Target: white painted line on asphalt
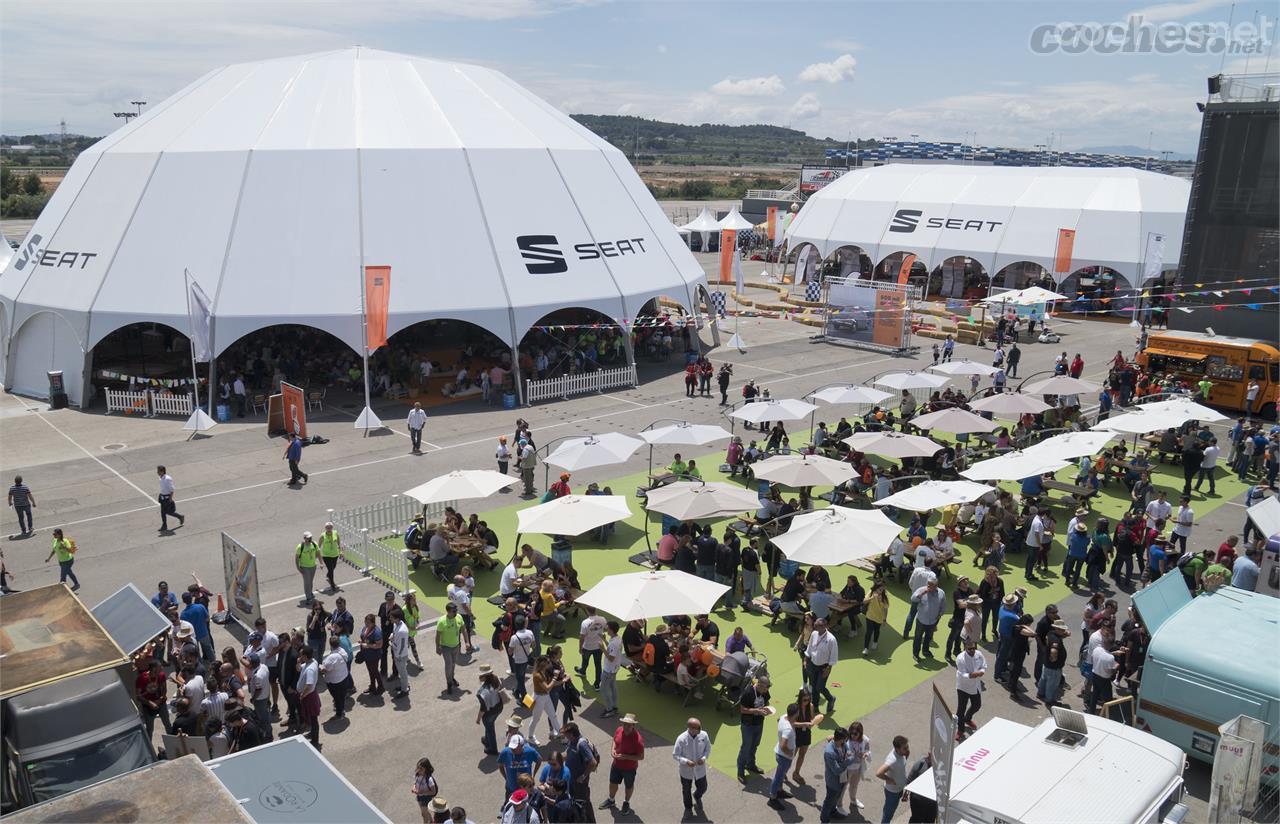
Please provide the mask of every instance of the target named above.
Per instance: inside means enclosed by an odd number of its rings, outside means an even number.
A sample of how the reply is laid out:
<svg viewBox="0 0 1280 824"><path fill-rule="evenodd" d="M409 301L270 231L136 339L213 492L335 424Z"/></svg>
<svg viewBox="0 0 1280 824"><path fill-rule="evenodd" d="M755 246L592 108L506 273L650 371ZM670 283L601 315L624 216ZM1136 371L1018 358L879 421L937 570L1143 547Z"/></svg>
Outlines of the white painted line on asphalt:
<svg viewBox="0 0 1280 824"><path fill-rule="evenodd" d="M19 402L30 411L35 413L38 418L46 423L55 431L90 458L106 469L135 490L149 501L155 501L152 495L139 487L119 472L107 464L64 432L51 421L46 418L40 409L30 406L20 397L15 395Z"/></svg>
<svg viewBox="0 0 1280 824"><path fill-rule="evenodd" d="M795 377L799 376L796 373L773 369L749 363L739 363L735 365L742 368L753 369L774 374L785 375Z"/></svg>
<svg viewBox="0 0 1280 824"><path fill-rule="evenodd" d="M305 593L299 593L297 595L262 604L261 603L260 608L268 608L292 602L301 602L305 597ZM340 583L338 587L340 591L350 586L371 580L373 580L369 575L346 583ZM323 593L332 597L337 595L337 593Z"/></svg>
<svg viewBox="0 0 1280 824"><path fill-rule="evenodd" d="M616 400L624 402L640 408L647 408L645 405L639 402L628 399L619 395L613 395L609 396L611 400Z"/></svg>

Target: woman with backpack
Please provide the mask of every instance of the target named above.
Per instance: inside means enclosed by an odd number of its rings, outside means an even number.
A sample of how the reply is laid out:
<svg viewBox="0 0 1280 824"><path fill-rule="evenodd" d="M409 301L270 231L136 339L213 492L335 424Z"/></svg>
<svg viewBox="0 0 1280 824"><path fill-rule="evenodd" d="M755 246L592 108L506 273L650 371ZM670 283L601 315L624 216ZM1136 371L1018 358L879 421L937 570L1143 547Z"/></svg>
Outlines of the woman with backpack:
<svg viewBox="0 0 1280 824"><path fill-rule="evenodd" d="M434 818L431 809L431 802L439 794L439 788L434 775L434 768L429 758L423 757L417 763L413 777L412 791L416 797L424 824L432 824Z"/></svg>

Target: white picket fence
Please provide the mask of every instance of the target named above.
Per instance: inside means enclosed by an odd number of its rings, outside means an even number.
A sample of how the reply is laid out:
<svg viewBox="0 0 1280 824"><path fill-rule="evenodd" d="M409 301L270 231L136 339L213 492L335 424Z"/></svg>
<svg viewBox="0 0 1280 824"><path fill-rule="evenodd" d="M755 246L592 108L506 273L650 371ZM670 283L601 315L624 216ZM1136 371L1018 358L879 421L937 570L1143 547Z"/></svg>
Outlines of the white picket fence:
<svg viewBox="0 0 1280 824"><path fill-rule="evenodd" d="M140 414L145 417L151 416L149 391L145 390L140 391L116 390L107 388L105 392L107 404L107 413L120 412L127 414Z"/></svg>
<svg viewBox="0 0 1280 824"><path fill-rule="evenodd" d="M193 410L193 400L191 394L156 393L152 391L151 395L153 415L168 415L189 416Z"/></svg>
<svg viewBox="0 0 1280 824"><path fill-rule="evenodd" d="M610 389L635 387L638 382L635 366L632 364L624 367L573 374L542 380L531 380L526 382L526 399L529 404L543 400L565 399L573 395L602 392Z"/></svg>
<svg viewBox="0 0 1280 824"><path fill-rule="evenodd" d="M140 414L145 417L165 415L190 416L193 410L193 397L189 394L158 393L151 390L116 390L108 388L105 392L107 405L107 413L120 412L127 414Z"/></svg>
<svg viewBox="0 0 1280 824"><path fill-rule="evenodd" d="M365 575L369 575L400 592L410 591L408 551L403 548L402 535L408 524L420 513L430 520L442 521L446 507L457 503L452 501L427 505L425 509L419 502L406 496L394 495L389 499L343 511L328 510L328 516L341 540L344 560Z"/></svg>

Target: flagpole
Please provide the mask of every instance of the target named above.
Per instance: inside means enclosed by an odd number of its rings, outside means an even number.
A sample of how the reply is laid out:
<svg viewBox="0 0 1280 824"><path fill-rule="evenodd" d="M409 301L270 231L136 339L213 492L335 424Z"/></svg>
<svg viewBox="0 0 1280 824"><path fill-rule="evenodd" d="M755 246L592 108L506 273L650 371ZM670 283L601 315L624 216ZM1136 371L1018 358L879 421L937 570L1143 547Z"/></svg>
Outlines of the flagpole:
<svg viewBox="0 0 1280 824"><path fill-rule="evenodd" d="M198 411L200 407L198 376L196 363L194 335L190 334L194 330L189 330L189 351L192 369L194 398L193 409ZM189 323L192 316L191 309L191 295L189 270L184 268L184 285L186 294L187 308Z"/></svg>

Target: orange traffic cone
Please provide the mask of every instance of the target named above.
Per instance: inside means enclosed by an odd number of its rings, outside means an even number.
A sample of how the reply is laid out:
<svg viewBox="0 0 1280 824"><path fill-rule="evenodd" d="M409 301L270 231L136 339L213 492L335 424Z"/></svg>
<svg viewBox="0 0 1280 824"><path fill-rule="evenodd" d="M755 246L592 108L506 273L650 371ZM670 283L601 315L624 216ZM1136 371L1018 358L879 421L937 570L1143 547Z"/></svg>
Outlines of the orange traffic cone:
<svg viewBox="0 0 1280 824"><path fill-rule="evenodd" d="M217 603L216 612L224 612L226 608L224 602L223 594L219 593L217 597Z"/></svg>

